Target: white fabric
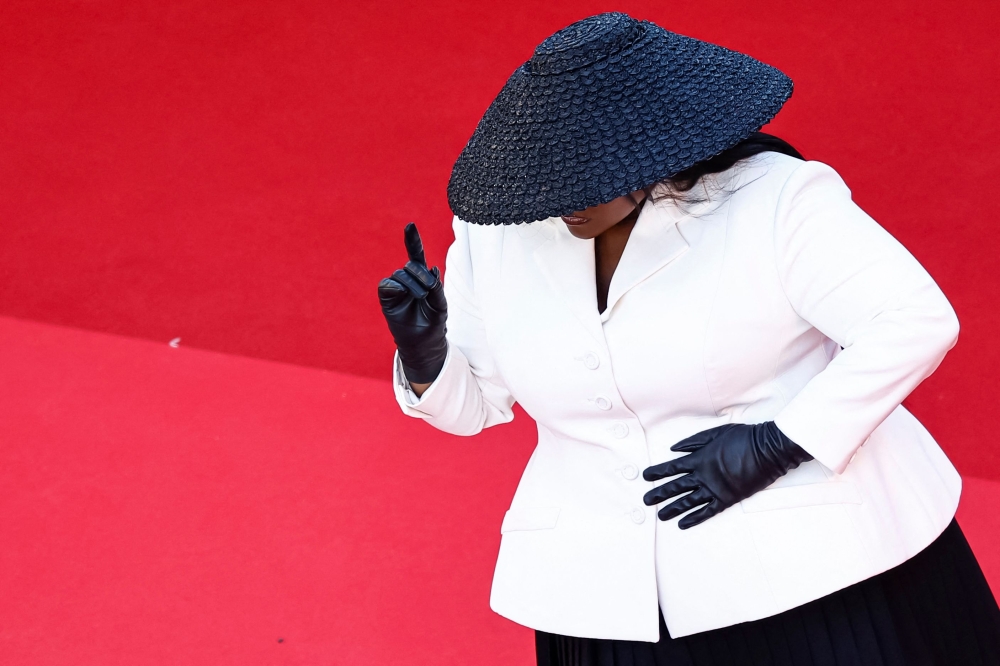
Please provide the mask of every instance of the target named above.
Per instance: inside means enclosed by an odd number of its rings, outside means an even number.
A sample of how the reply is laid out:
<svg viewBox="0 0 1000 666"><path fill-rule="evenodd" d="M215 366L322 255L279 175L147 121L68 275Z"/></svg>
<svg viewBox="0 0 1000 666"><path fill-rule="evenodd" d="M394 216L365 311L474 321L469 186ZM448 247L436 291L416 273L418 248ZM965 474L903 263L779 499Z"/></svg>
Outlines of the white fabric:
<svg viewBox="0 0 1000 666"><path fill-rule="evenodd" d="M932 437L900 403L941 361L958 337L956 312L929 275L907 250L857 206L839 175L827 165L767 152L720 177L720 183L739 189L720 205L709 202L685 212L669 201L645 205L613 277L605 313L596 310L594 241L574 238L558 218L525 225L477 226L454 219L455 240L447 252L444 286L449 308L447 361L434 383L417 400L394 360L394 386L401 411L446 432L467 436L512 419L515 399L538 423L538 441L506 516L490 602L496 612L528 627L565 635L657 641L657 602L674 637L765 617L816 599L897 565L929 544L951 521L959 499L961 479ZM642 480L641 469L681 455L668 448L684 437L725 422L755 423L773 419L781 430L815 457L751 498L688 531L656 519L656 507L644 507L641 496L654 485Z"/></svg>
<svg viewBox="0 0 1000 666"><path fill-rule="evenodd" d="M419 402L419 398L413 390L409 382L406 378L397 353L396 355L395 364L399 367L393 372L400 377L400 386L403 400L407 405L414 406Z"/></svg>

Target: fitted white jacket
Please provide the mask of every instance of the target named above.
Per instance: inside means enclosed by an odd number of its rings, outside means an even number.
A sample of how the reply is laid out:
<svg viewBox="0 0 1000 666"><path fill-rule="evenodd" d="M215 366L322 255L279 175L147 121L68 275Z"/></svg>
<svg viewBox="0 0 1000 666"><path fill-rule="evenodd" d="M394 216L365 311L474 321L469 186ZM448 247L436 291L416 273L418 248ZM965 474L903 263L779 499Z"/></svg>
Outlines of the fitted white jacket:
<svg viewBox="0 0 1000 666"><path fill-rule="evenodd" d="M824 164L766 152L719 176L717 182L736 193L685 210L670 202L648 203L641 211L612 280L604 314L597 309L594 241L574 238L558 218L522 225L480 226L455 219L443 277L448 306L448 358L436 381L417 400L394 358L394 389L401 410L451 434L470 435L512 419L515 400L537 421L538 441L504 520L491 597L494 611L527 627L571 636L657 641L659 604L672 637L678 637L776 614L880 573L916 554L942 532L956 512L961 484L959 475L926 429L900 404L955 345L959 327L955 312L930 275L901 244L852 202L849 190L834 169ZM814 457L757 494L688 531L662 520L641 499L654 484L641 479L644 467L683 455L668 448L682 438L723 423L756 423L769 420Z"/></svg>

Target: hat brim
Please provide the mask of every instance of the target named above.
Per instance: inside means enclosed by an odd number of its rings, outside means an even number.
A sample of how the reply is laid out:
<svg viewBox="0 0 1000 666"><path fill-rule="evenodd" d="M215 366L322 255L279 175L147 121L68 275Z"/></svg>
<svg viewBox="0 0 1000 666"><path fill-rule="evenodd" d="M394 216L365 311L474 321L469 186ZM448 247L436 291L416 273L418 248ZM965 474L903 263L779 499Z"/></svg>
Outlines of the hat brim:
<svg viewBox="0 0 1000 666"><path fill-rule="evenodd" d="M453 213L467 222L479 224L516 224L570 214L633 192L669 177L738 143L768 123L792 94L792 80L777 69L751 57L714 44L670 32L644 21L645 35L625 49L579 69L555 74L532 74L529 61L517 69L489 107L454 166L448 187L448 200Z"/></svg>

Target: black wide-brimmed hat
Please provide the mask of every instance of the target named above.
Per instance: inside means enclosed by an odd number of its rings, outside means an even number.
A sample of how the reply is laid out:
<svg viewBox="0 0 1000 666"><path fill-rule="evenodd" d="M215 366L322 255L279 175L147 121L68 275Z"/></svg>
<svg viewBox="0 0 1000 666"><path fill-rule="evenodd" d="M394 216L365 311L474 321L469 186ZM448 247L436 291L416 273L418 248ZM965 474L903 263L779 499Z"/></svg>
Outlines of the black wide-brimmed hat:
<svg viewBox="0 0 1000 666"><path fill-rule="evenodd" d="M536 49L531 58L514 72L487 110L455 164L448 187L449 204L454 214L467 222L479 224L516 224L569 214L611 200L670 177L739 143L772 119L792 93L792 80L775 68L746 55L713 44L664 30L651 22L636 20L622 13L606 13L580 20L548 37Z"/></svg>

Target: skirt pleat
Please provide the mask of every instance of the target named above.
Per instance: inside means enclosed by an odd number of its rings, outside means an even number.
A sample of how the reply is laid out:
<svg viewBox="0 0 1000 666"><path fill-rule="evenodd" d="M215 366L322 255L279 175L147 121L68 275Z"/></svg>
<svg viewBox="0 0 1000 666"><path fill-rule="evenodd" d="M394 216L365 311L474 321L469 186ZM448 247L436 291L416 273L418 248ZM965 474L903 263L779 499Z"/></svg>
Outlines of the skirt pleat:
<svg viewBox="0 0 1000 666"><path fill-rule="evenodd" d="M675 639L671 638L660 615L660 639L657 643L570 637L536 631L537 666L1000 666L1000 609L965 537L954 520L939 538L913 558L890 570L822 598L774 616Z"/></svg>

